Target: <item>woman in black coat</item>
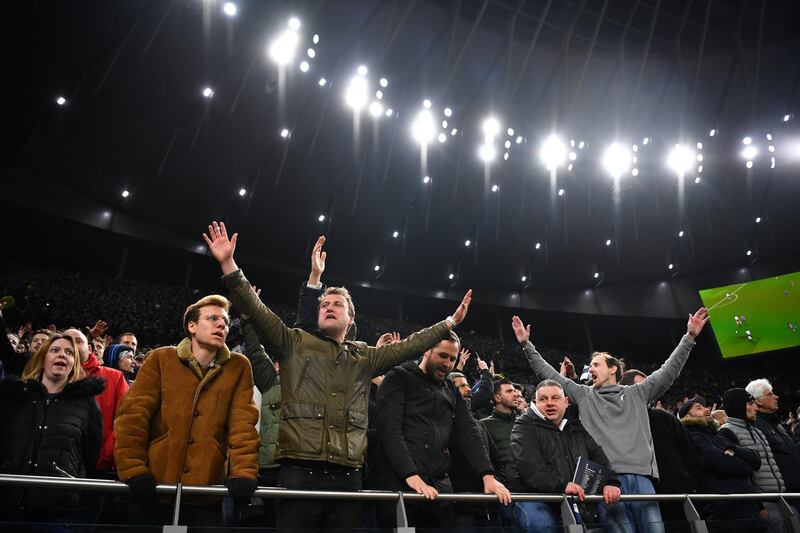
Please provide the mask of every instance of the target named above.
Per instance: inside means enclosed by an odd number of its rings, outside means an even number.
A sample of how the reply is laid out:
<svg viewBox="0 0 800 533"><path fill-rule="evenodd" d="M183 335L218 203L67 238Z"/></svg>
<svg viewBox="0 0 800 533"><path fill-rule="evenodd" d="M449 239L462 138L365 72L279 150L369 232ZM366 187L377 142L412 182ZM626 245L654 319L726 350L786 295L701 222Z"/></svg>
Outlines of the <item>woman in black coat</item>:
<svg viewBox="0 0 800 533"><path fill-rule="evenodd" d="M102 416L93 396L103 391L104 383L99 377L84 379L75 344L71 338L58 334L53 336L34 354L22 373L22 379L5 379L0 382L0 473L13 474L74 477L87 477L87 470L93 469L98 457L102 438ZM77 507L79 498L76 492L60 489L29 488L7 485L0 485L0 513L5 519L41 522L61 522L68 513Z"/></svg>

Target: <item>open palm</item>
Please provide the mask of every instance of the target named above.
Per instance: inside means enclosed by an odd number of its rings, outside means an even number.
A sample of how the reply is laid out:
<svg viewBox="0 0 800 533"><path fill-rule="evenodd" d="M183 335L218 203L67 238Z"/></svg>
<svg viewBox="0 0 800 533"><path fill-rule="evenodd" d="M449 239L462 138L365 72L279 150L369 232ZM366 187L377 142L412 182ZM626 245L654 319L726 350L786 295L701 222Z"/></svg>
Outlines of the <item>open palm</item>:
<svg viewBox="0 0 800 533"><path fill-rule="evenodd" d="M235 234L229 239L226 228L223 222L218 223L215 221L208 226L209 234L204 233L203 237L209 248L209 250L213 257L221 264L232 259L236 246L238 234Z"/></svg>

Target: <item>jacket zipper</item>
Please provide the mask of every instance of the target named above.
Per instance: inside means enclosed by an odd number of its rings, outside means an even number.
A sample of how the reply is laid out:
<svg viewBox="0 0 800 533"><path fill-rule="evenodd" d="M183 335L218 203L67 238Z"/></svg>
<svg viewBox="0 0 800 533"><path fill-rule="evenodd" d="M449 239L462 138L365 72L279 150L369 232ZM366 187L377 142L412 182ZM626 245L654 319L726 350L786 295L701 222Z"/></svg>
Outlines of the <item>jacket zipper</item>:
<svg viewBox="0 0 800 533"><path fill-rule="evenodd" d="M51 461L51 465L53 469L56 473L60 474L65 477L72 478L70 479L74 479L76 478L63 469L59 467L55 461Z"/></svg>

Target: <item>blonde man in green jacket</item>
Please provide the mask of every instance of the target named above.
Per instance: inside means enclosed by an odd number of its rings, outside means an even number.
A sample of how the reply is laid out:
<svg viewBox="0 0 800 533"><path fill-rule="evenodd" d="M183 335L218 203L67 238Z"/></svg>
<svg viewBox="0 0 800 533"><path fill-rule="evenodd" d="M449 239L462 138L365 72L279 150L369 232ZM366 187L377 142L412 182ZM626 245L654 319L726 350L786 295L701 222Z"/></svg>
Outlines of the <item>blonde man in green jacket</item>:
<svg viewBox="0 0 800 533"><path fill-rule="evenodd" d="M346 340L346 334L355 322L355 307L348 291L341 287L328 287L320 299L317 318L317 331L311 333L298 328L289 328L261 301L233 259L238 234L228 237L224 223L213 222L203 236L212 254L221 266L224 282L230 291L232 300L241 313L246 314L270 354L281 366L282 417L275 457L281 464L278 479L279 485L291 489L356 491L362 488L362 469L367 442L366 438L369 386L372 379L404 361L418 356L448 336L450 331L466 317L471 297L469 290L452 316L399 342L376 348L361 342ZM357 501L282 499L278 505L277 528L316 528L323 527L358 528L361 518L361 503Z"/></svg>

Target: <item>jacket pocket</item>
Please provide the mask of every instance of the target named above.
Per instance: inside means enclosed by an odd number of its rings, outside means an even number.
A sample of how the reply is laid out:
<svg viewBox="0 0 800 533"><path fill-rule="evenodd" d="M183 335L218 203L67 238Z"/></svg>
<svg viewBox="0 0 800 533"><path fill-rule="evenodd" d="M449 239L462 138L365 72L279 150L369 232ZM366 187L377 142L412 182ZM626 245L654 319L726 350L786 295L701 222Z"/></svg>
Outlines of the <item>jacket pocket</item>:
<svg viewBox="0 0 800 533"><path fill-rule="evenodd" d="M325 405L314 404L284 403L282 407L281 422L279 430L279 445L282 453L294 452L320 454L322 450L325 414Z"/></svg>
<svg viewBox="0 0 800 533"><path fill-rule="evenodd" d="M169 459L169 449L171 430L154 439L150 445L148 451L148 466L151 473L158 479L162 479L165 472L167 463Z"/></svg>
<svg viewBox="0 0 800 533"><path fill-rule="evenodd" d="M368 418L366 413L352 410L348 412L347 427L347 448L348 458L356 460L362 460L367 446L367 441L366 434L368 427Z"/></svg>

